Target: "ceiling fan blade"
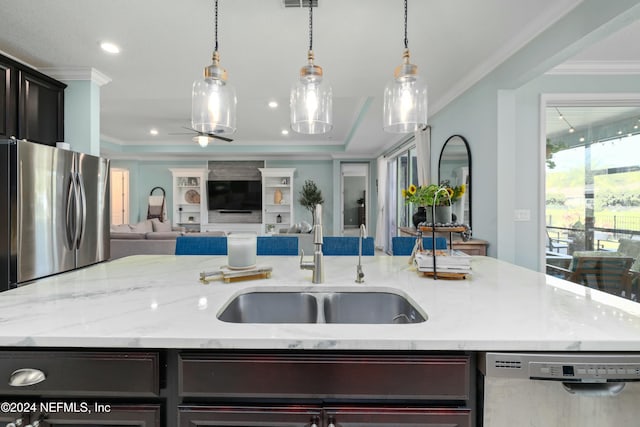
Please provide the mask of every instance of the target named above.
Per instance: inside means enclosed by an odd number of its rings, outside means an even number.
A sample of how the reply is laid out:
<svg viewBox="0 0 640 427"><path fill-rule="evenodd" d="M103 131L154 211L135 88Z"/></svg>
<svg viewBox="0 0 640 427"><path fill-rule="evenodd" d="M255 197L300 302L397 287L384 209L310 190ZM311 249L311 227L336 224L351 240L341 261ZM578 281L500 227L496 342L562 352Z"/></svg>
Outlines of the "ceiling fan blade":
<svg viewBox="0 0 640 427"><path fill-rule="evenodd" d="M208 136L212 138L219 139L228 142L232 142L233 140L233 139L221 136L214 134L205 134Z"/></svg>
<svg viewBox="0 0 640 427"><path fill-rule="evenodd" d="M229 138L225 136L218 135L214 133L209 133L201 132L198 130L184 126L181 127L184 129L189 130L201 136L207 136L210 138L220 139L220 140L229 142L233 142L233 139ZM175 133L172 135L187 135L189 134L183 133Z"/></svg>

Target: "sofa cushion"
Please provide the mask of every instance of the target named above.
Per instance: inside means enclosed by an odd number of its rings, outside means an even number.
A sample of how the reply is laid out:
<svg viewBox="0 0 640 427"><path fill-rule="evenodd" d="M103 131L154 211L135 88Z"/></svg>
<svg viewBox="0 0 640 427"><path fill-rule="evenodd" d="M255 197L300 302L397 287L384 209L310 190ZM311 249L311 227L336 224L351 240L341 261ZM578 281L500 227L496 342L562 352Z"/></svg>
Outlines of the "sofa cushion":
<svg viewBox="0 0 640 427"><path fill-rule="evenodd" d="M112 239L127 240L141 240L146 239L146 233L142 233L130 231L128 232L111 232L110 235L111 240Z"/></svg>
<svg viewBox="0 0 640 427"><path fill-rule="evenodd" d="M163 222L158 219L158 218L154 218L151 220L152 224L152 228L154 232L170 232L172 231L172 227L170 223L168 222Z"/></svg>
<svg viewBox="0 0 640 427"><path fill-rule="evenodd" d="M140 221L139 223L130 225L132 231L138 233L145 233L152 232L153 230L152 223L150 220Z"/></svg>
<svg viewBox="0 0 640 427"><path fill-rule="evenodd" d="M181 232L171 231L165 231L163 232L160 231L156 232L147 233L145 237L149 240L172 240L177 238L177 237L182 235L182 233Z"/></svg>
<svg viewBox="0 0 640 427"><path fill-rule="evenodd" d="M116 225L111 225L110 229L113 234L113 232L122 233L126 233L131 232L131 228L129 224L120 224Z"/></svg>

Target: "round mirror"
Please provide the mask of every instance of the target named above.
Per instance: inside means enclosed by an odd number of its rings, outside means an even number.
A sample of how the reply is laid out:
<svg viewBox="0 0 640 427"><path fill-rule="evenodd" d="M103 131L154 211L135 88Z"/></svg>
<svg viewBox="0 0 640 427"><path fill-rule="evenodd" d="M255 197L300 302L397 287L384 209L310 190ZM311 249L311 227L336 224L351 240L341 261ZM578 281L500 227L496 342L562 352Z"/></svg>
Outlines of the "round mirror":
<svg viewBox="0 0 640 427"><path fill-rule="evenodd" d="M471 183L471 157L468 143L465 138L459 135L452 135L445 143L440 154L438 166L438 181L441 185L444 183L452 187L460 186L465 183L465 192L453 204L453 213L455 216L455 222L462 224L466 224L471 227L472 212L471 211L472 192Z"/></svg>

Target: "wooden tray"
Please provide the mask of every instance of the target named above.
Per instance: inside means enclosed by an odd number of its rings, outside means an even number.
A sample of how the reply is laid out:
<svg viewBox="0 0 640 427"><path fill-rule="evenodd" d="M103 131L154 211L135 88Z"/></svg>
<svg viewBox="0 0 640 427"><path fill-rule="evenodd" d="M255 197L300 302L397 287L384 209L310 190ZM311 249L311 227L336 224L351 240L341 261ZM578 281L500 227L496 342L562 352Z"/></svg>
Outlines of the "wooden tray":
<svg viewBox="0 0 640 427"><path fill-rule="evenodd" d="M461 280L466 279L466 277L467 273L462 273L442 272L438 272L437 275L437 279L456 280ZM425 276L429 277L433 277L435 273L431 272L418 272Z"/></svg>

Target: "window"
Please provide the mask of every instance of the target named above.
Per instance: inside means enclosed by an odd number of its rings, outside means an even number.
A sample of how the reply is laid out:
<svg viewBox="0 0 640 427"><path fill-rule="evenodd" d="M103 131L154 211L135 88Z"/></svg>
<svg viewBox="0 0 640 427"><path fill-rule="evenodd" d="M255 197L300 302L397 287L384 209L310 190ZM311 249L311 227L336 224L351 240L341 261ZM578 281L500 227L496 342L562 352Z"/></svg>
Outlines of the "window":
<svg viewBox="0 0 640 427"><path fill-rule="evenodd" d="M559 271L550 265L574 271L580 257L606 257L632 255L619 252L622 241L637 240L640 246L640 107L572 106L548 105L546 115L547 136L546 141L545 201L547 272L552 273Z"/></svg>
<svg viewBox="0 0 640 427"><path fill-rule="evenodd" d="M387 239L389 243L388 247L390 248L391 237L399 235L398 227L406 227L413 226L412 221L412 216L416 209L414 206L405 204L402 194L402 190L407 188L411 184L418 185L417 160L416 149L414 145L410 145L393 155L389 157L387 183L389 188L388 211L391 214L387 217L389 234Z"/></svg>

